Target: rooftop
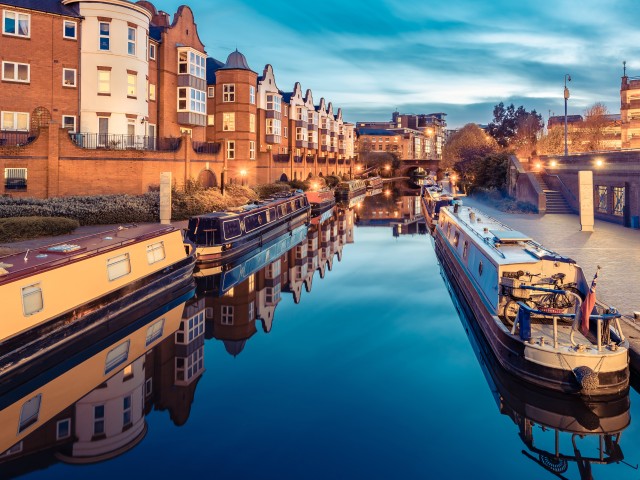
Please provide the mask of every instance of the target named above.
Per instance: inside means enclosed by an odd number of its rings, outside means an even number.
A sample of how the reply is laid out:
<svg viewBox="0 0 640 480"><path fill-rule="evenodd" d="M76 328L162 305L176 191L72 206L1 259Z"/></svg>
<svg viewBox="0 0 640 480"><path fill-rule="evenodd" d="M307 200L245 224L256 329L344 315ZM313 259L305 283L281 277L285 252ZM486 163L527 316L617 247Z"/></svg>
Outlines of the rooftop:
<svg viewBox="0 0 640 480"><path fill-rule="evenodd" d="M0 5L6 5L53 14L80 18L79 7L77 4L71 5L64 5L58 0L0 0Z"/></svg>

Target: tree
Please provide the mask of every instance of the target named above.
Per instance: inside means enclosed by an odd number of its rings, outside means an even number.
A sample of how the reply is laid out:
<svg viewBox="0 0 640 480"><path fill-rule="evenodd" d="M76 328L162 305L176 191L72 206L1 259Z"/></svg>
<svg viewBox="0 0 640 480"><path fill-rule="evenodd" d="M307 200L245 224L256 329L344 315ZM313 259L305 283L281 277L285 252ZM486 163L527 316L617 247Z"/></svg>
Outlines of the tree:
<svg viewBox="0 0 640 480"><path fill-rule="evenodd" d="M461 129L449 136L444 146L441 167L443 169L452 168L457 162L469 160L476 158L481 158L496 150L495 142L476 124L471 123L466 125Z"/></svg>
<svg viewBox="0 0 640 480"><path fill-rule="evenodd" d="M535 150L538 136L543 128L542 116L533 110L529 113L522 105L516 109L512 103L506 108L503 102L495 105L493 112L494 119L488 126L489 133L501 147L517 151L517 152L528 156Z"/></svg>
<svg viewBox="0 0 640 480"><path fill-rule="evenodd" d="M509 154L505 151L497 153L492 153L484 157L473 158L459 162L454 166L455 170L458 175L458 185L467 194L473 193L476 189L498 190L504 192L506 185L509 161Z"/></svg>
<svg viewBox="0 0 640 480"><path fill-rule="evenodd" d="M603 149L606 135L606 129L611 122L609 118L609 113L607 107L602 103L598 102L584 110L584 122L580 137L583 152L584 151L595 151Z"/></svg>

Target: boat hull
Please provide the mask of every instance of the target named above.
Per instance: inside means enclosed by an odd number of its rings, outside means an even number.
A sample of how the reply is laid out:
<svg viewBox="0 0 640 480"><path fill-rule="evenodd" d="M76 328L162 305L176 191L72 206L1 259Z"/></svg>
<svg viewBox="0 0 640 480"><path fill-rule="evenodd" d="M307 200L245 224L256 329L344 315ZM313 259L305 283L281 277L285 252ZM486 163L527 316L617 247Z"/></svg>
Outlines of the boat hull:
<svg viewBox="0 0 640 480"><path fill-rule="evenodd" d="M543 352L527 345L501 327L499 320L491 314L477 293L475 287L447 244L436 229L434 239L436 253L441 265L472 324L473 328L486 340L497 360L505 370L534 385L567 394L581 395L585 394L571 369L561 366L560 362L564 362L569 366L576 361L576 357L571 357ZM618 396L628 391L630 374L628 366L628 353L626 349L621 355L626 356L627 361L620 357L620 368L609 368L605 371L596 371L599 385L597 389L588 392L590 397L600 400ZM554 360L558 365L554 366Z"/></svg>

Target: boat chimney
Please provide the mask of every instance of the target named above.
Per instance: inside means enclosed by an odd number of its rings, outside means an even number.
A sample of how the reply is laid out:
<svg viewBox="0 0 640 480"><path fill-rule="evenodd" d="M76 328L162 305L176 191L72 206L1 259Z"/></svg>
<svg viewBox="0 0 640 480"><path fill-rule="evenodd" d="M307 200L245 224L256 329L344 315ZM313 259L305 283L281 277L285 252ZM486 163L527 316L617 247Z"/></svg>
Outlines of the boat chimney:
<svg viewBox="0 0 640 480"><path fill-rule="evenodd" d="M459 210L459 205L458 203L454 203L454 213L457 214L458 214Z"/></svg>
<svg viewBox="0 0 640 480"><path fill-rule="evenodd" d="M469 216L471 224L472 223L476 222L475 221L475 212L471 211L470 210Z"/></svg>

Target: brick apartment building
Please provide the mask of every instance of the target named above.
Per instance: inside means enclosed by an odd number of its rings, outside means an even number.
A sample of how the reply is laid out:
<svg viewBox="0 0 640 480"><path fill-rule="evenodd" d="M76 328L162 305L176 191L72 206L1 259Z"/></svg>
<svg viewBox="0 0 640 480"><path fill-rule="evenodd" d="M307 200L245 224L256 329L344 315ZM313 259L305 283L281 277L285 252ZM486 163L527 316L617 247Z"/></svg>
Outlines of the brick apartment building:
<svg viewBox="0 0 640 480"><path fill-rule="evenodd" d="M207 56L191 8L181 5L173 18L146 0L134 3L123 0L0 0L2 15L2 41L0 45L3 96L0 100L0 168L4 173L3 194L43 197L100 193L141 193L158 184L161 171L171 171L177 185L193 178L210 187L224 182L264 183L279 180L305 179L315 175L348 175L352 167L354 126L343 121L341 111L323 99L315 106L310 89L303 95L298 82L290 93L277 88L272 66L266 65L261 76L251 69L241 52L232 52L224 63Z"/></svg>

